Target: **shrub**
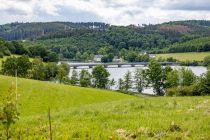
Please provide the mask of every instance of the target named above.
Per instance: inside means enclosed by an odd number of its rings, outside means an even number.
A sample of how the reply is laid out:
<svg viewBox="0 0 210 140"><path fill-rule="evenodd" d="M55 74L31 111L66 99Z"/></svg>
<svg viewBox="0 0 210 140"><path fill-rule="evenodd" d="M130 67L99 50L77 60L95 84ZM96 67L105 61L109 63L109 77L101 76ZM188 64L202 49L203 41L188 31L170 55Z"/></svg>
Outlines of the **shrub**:
<svg viewBox="0 0 210 140"><path fill-rule="evenodd" d="M11 55L11 52L9 50L5 50L4 53L4 55L9 56Z"/></svg>
<svg viewBox="0 0 210 140"><path fill-rule="evenodd" d="M197 96L201 95L198 88L197 89L197 85L192 85L190 86L183 86L174 88L170 88L166 90L166 96Z"/></svg>
<svg viewBox="0 0 210 140"><path fill-rule="evenodd" d="M175 58L171 57L170 57L165 60L168 62L177 62L177 60Z"/></svg>
<svg viewBox="0 0 210 140"><path fill-rule="evenodd" d="M166 90L166 94L164 95L169 96L177 96L177 92L178 92L177 88L170 88Z"/></svg>
<svg viewBox="0 0 210 140"><path fill-rule="evenodd" d="M183 66L198 66L199 64L199 62L194 60L193 61L189 61L181 62L180 65ZM201 65L202 65L202 64L201 63Z"/></svg>
<svg viewBox="0 0 210 140"><path fill-rule="evenodd" d="M193 90L192 86L181 86L183 87L179 87L178 90L177 95L180 96L193 96Z"/></svg>
<svg viewBox="0 0 210 140"><path fill-rule="evenodd" d="M206 56L203 61L203 65L206 66L210 65L210 56Z"/></svg>
<svg viewBox="0 0 210 140"><path fill-rule="evenodd" d="M2 52L0 52L0 58L3 58L4 56Z"/></svg>

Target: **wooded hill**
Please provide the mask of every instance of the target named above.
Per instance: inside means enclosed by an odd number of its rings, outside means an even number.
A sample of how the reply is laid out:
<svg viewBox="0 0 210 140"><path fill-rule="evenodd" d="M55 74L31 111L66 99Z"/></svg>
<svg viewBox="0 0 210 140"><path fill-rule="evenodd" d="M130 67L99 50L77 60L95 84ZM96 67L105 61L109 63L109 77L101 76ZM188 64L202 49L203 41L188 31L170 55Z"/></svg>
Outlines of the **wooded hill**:
<svg viewBox="0 0 210 140"><path fill-rule="evenodd" d="M126 56L128 49L133 57L137 55L137 52L143 51L147 51L150 53L182 52L195 52L210 51L209 36L210 38L210 21L202 20L190 20L188 21L177 21L154 25L147 25L137 26L133 25L127 26L115 26L103 23L96 22L92 23L79 23L63 22L31 23L14 23L2 25L0 27L0 37L9 40L27 40L25 44L31 45L40 45L45 46L51 50L57 53L61 53L64 58L75 59L84 59L91 58L95 54L107 54L116 55L125 58L129 56Z"/></svg>
<svg viewBox="0 0 210 140"><path fill-rule="evenodd" d="M107 29L109 25L104 23L100 23L96 22L92 23L89 22L85 23L81 23L63 22L49 22L43 23L39 22L35 23L22 23L17 22L9 24L1 25L0 26L0 37L1 37L7 40L15 40L34 39L43 36L49 35L50 34L54 34L58 32L67 32L71 31L75 29L89 29L93 28L93 26L102 30Z"/></svg>

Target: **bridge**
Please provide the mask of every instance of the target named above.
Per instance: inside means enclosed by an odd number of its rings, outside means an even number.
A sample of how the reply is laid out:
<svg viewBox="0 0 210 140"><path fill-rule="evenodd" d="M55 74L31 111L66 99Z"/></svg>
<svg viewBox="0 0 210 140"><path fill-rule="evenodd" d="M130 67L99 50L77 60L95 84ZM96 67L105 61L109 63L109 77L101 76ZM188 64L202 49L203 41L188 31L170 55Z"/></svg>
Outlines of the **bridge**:
<svg viewBox="0 0 210 140"><path fill-rule="evenodd" d="M123 67L133 67L148 66L149 64L149 62L136 62L134 63L84 63L70 64L70 67L74 69L84 68L85 67L89 68L93 68L93 67L98 65L102 65L106 68L113 68L114 66L114 68L118 67L116 68ZM172 66L176 66L180 64L176 62L161 62L159 63L163 66L169 65Z"/></svg>

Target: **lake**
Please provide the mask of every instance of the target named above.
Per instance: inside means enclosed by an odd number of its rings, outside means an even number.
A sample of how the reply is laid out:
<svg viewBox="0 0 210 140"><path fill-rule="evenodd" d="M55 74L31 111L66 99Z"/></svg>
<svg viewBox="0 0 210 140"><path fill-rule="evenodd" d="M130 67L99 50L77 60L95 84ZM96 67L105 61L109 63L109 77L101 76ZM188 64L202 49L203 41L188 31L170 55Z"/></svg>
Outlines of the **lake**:
<svg viewBox="0 0 210 140"><path fill-rule="evenodd" d="M126 72L129 71L133 74L136 68L144 69L148 68L143 66L141 67L142 66L136 67L123 67L117 68L113 66L114 67L105 68L109 71L110 75L109 79L114 79L116 82L120 79L118 78L123 78ZM190 69L194 72L196 76L199 76L207 72L207 68L202 66L172 66L173 69L177 69L183 67ZM146 88L148 89L144 89L143 93L151 94L155 94L154 93L152 88ZM79 69L74 69L79 73L82 69L86 69L90 72L93 70L86 67L80 67ZM69 77L71 77L71 73L73 69L71 69L69 75ZM113 89L117 89L117 86L116 86L114 87L113 88ZM73 63L69 63L70 66Z"/></svg>

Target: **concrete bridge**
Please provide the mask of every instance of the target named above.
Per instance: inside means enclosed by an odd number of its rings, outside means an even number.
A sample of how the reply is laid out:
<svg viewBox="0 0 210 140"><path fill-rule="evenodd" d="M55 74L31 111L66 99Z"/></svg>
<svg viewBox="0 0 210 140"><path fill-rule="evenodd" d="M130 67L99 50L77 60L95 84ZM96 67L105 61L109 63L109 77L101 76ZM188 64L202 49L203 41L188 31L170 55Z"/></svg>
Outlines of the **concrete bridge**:
<svg viewBox="0 0 210 140"><path fill-rule="evenodd" d="M70 64L70 67L74 69L84 68L85 67L89 68L93 68L93 67L98 65L102 65L106 68L111 68L115 67L113 68L126 67L133 67L148 66L149 64L149 62L137 62L133 63L85 63L77 64L79 63L75 64ZM160 62L161 65L166 66L166 65L175 66L179 65L179 63L175 62Z"/></svg>

